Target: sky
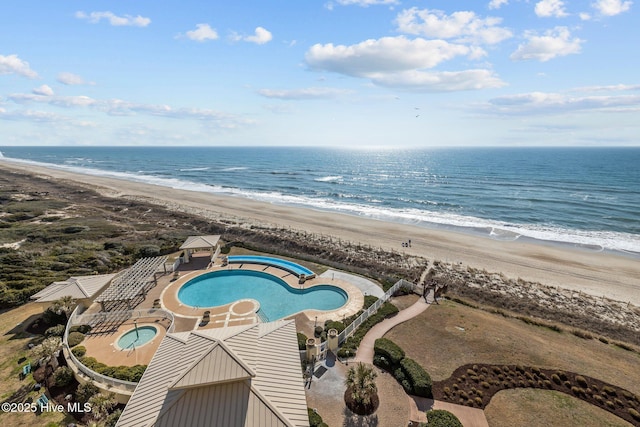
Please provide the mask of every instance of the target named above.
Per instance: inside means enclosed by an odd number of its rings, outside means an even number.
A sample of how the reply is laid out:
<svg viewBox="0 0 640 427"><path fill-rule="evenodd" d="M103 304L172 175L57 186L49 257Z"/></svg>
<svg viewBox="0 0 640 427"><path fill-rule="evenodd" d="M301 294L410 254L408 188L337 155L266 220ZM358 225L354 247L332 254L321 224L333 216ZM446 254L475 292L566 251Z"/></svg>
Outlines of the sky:
<svg viewBox="0 0 640 427"><path fill-rule="evenodd" d="M459 146L640 146L640 6L629 0L541 0L407 1L403 0L253 1L77 1L23 0L3 3L0 15L0 146L55 145L243 146L438 147Z"/></svg>

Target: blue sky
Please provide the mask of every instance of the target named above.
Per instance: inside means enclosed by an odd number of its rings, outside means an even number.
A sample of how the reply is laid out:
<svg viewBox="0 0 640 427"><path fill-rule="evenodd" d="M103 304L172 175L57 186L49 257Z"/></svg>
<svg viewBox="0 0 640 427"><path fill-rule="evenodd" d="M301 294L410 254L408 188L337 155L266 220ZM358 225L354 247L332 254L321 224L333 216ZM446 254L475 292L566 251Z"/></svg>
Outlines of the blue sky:
<svg viewBox="0 0 640 427"><path fill-rule="evenodd" d="M307 145L355 147L577 145L640 146L640 36L638 6L629 0L555 0L415 1L391 0L267 1L208 2L202 1L163 2L143 0L122 2L25 0L3 4L0 16L0 145Z"/></svg>

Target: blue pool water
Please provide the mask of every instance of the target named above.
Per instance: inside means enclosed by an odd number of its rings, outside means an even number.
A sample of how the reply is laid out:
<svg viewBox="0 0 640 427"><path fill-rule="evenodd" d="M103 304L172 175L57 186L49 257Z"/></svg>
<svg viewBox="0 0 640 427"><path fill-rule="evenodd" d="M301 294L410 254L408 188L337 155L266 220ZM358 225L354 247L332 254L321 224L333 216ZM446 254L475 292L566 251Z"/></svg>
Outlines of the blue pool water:
<svg viewBox="0 0 640 427"><path fill-rule="evenodd" d="M296 263L282 259L261 256L243 255L236 256L229 256L228 259L230 263L255 263L276 266L300 276L300 274L313 275L312 271Z"/></svg>
<svg viewBox="0 0 640 427"><path fill-rule="evenodd" d="M127 349L133 346L138 347L143 345L151 341L157 334L157 329L152 326L142 326L135 329L135 328L127 332L121 336L118 340L117 345L123 349Z"/></svg>
<svg viewBox="0 0 640 427"><path fill-rule="evenodd" d="M345 304L348 298L344 291L334 286L328 285L319 285L309 289L301 290L292 288L279 278L263 272L246 270L223 270L204 274L185 283L178 292L178 299L184 304L196 307L210 307L224 305L242 299L256 299L260 304L260 310L270 321L277 320L307 309L328 310L334 310Z"/></svg>

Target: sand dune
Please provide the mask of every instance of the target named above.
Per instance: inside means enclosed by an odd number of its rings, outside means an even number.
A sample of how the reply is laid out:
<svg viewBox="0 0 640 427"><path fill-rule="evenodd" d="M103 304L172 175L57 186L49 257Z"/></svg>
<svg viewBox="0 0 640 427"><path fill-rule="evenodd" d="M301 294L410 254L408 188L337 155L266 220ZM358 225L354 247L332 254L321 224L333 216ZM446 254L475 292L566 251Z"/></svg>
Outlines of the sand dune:
<svg viewBox="0 0 640 427"><path fill-rule="evenodd" d="M428 259L462 264L491 272L502 273L506 276L574 290L640 305L640 263L638 259L615 254L519 241L502 241L450 231L445 231L295 207L276 205L246 199L192 191L179 190L117 179L77 174L61 170L4 161L0 161L0 168L17 170L53 179L68 180L97 190L113 197L139 198L174 209L199 214L209 218L231 220L246 224L276 225L339 237L343 239L424 257ZM402 247L402 242L411 239L411 248Z"/></svg>

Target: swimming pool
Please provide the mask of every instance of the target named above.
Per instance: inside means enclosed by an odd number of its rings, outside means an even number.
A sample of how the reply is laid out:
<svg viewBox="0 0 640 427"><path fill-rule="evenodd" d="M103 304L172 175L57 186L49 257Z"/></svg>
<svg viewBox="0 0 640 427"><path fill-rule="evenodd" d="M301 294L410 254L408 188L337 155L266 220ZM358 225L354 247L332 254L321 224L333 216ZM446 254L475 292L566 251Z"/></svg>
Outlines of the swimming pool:
<svg viewBox="0 0 640 427"><path fill-rule="evenodd" d="M211 307L223 305L242 299L256 299L260 304L260 310L268 320L272 321L286 317L304 310L312 309L321 310L331 310L338 309L346 303L348 296L342 289L331 285L318 285L304 290L292 288L279 278L264 272L247 270L221 270L203 274L185 283L178 292L178 298L183 304L196 307Z"/></svg>
<svg viewBox="0 0 640 427"><path fill-rule="evenodd" d="M313 271L294 262L282 259L262 256L248 255L238 255L234 256L228 256L228 263L253 263L276 266L299 276L302 274L309 276L314 275Z"/></svg>

